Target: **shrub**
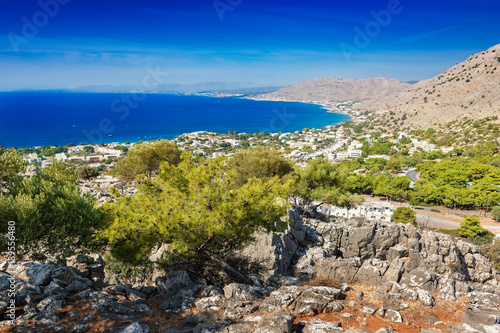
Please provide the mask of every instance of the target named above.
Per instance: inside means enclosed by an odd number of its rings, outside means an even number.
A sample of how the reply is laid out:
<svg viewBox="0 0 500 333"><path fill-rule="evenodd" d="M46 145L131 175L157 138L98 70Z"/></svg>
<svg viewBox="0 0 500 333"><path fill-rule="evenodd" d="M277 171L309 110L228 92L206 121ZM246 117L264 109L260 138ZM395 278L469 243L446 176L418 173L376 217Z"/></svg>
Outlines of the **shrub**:
<svg viewBox="0 0 500 333"><path fill-rule="evenodd" d="M460 224L459 232L459 236L461 237L468 238L472 238L484 236L487 233L485 229L483 229L479 222L480 221L479 217L475 216L467 216Z"/></svg>
<svg viewBox="0 0 500 333"><path fill-rule="evenodd" d="M83 180L89 180L98 176L99 176L99 172L97 169L97 168L86 166L82 166L84 167L79 168L77 172L78 172L78 177Z"/></svg>
<svg viewBox="0 0 500 333"><path fill-rule="evenodd" d="M4 236L8 230L8 221L15 221L15 233L18 255L32 254L51 255L57 258L63 258L101 244L95 241L95 233L105 225L106 219L104 212L96 207L96 200L89 194L81 194L79 187L76 173L74 169L56 161L50 168L43 169L33 177L18 177L9 184L7 192L0 192L0 233ZM6 236L0 238L0 251L5 251L8 245Z"/></svg>
<svg viewBox="0 0 500 333"><path fill-rule="evenodd" d="M499 221L500 219L500 206L496 206L491 210L491 214L494 220Z"/></svg>
<svg viewBox="0 0 500 333"><path fill-rule="evenodd" d="M416 212L412 209L408 207L398 207L391 217L392 221L399 223L407 224L408 223L416 224Z"/></svg>

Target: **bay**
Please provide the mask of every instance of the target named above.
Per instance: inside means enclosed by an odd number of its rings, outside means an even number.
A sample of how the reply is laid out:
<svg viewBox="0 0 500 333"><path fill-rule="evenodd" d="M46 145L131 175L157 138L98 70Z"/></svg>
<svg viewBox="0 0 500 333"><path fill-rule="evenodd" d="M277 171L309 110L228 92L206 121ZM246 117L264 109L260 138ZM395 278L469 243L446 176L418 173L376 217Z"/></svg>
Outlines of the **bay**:
<svg viewBox="0 0 500 333"><path fill-rule="evenodd" d="M319 105L305 103L291 102L256 101L247 99L155 94L75 93L53 92L0 92L0 144L9 147L26 147L48 145L60 145L86 143L136 142L142 140L171 139L180 134L196 131L211 131L219 133L226 133L231 130L243 133L268 132L292 132L306 128L318 128L351 120L346 114L329 113Z"/></svg>

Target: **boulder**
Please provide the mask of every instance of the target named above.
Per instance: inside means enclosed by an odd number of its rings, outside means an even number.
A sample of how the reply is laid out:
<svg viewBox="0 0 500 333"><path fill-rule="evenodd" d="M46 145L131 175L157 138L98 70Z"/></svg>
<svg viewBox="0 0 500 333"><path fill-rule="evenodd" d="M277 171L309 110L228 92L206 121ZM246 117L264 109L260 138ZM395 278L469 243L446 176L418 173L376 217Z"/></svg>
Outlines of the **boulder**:
<svg viewBox="0 0 500 333"><path fill-rule="evenodd" d="M156 279L155 283L159 293L165 296L174 294L178 292L179 290L187 288L191 286L192 282L188 275L185 271L173 271L166 275L165 279L159 278Z"/></svg>
<svg viewBox="0 0 500 333"><path fill-rule="evenodd" d="M292 326L295 319L293 315L287 312L282 311L263 316L261 320L257 324L254 333L292 333Z"/></svg>
<svg viewBox="0 0 500 333"><path fill-rule="evenodd" d="M311 298L305 297L301 297L295 301L290 308L292 314L296 316L313 316L319 313L321 313L328 303L328 301L324 299Z"/></svg>
<svg viewBox="0 0 500 333"><path fill-rule="evenodd" d="M392 322L397 323L402 323L403 321L403 319L401 315L398 311L390 309L385 310L385 314L384 318Z"/></svg>
<svg viewBox="0 0 500 333"><path fill-rule="evenodd" d="M437 275L433 273L419 268L405 274L403 276L401 279L401 283L403 283L411 287L415 287L423 289L429 291L435 291L437 286Z"/></svg>
<svg viewBox="0 0 500 333"><path fill-rule="evenodd" d="M468 306L464 311L462 315L462 323L466 323L473 327L477 327L482 324L487 325L498 325L499 330L500 328L500 312L499 308L493 309L486 309L474 306Z"/></svg>
<svg viewBox="0 0 500 333"><path fill-rule="evenodd" d="M34 323L49 324L54 324L60 321L60 319L54 312L50 311L40 311L33 319Z"/></svg>
<svg viewBox="0 0 500 333"><path fill-rule="evenodd" d="M220 310L220 306L227 300L221 295L218 295L214 296L206 297L196 300L195 304L198 311L206 311L217 312Z"/></svg>
<svg viewBox="0 0 500 333"><path fill-rule="evenodd" d="M264 266L265 272L261 273L266 279L270 276L275 274L286 275L291 265L293 259L300 243L305 240L306 230L302 222L302 218L297 210L292 209L289 213L289 218L290 222L287 230L283 232L277 233L272 235L268 233L257 233L253 242L240 252L241 255Z"/></svg>
<svg viewBox="0 0 500 333"><path fill-rule="evenodd" d="M52 264L35 264L28 267L25 273L28 279L27 282L34 285L41 286L46 286L49 284L52 277L52 274L55 268Z"/></svg>
<svg viewBox="0 0 500 333"><path fill-rule="evenodd" d="M337 333L344 332L344 331L339 325L339 323L326 322L316 318L312 318L307 321L302 331L304 333L317 333L321 332L326 333Z"/></svg>
<svg viewBox="0 0 500 333"><path fill-rule="evenodd" d="M232 283L223 288L225 297L229 300L234 302L238 302L253 301L264 296L262 294L256 287L244 284Z"/></svg>
<svg viewBox="0 0 500 333"><path fill-rule="evenodd" d="M45 298L41 301L38 303L36 307L38 311L51 311L56 312L62 310L66 304L65 298L59 295L52 295Z"/></svg>

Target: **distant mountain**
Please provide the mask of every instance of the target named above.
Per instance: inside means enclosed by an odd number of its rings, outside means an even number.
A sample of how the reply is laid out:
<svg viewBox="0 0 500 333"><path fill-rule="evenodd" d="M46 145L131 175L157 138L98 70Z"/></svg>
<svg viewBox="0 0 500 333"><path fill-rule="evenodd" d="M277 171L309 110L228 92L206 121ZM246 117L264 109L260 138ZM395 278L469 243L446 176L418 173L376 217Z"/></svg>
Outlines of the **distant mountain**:
<svg viewBox="0 0 500 333"><path fill-rule="evenodd" d="M356 105L358 109L371 111L381 115L388 111L393 111L392 118L403 122L403 126L425 128L432 127L436 124L443 124L459 118L467 117L475 119L496 115L500 115L500 43L485 51L474 54L462 62L444 71L436 77L421 81L400 92L380 96Z"/></svg>
<svg viewBox="0 0 500 333"><path fill-rule="evenodd" d="M73 91L78 92L113 93L147 92L156 93L170 93L175 94L180 93L184 94L197 93L211 93L245 94L268 93L278 90L281 87L263 87L247 82L203 82L205 83L191 84L160 84L154 87L137 87L126 85L121 86L101 85L95 85L83 86L73 90Z"/></svg>
<svg viewBox="0 0 500 333"><path fill-rule="evenodd" d="M313 79L309 80L290 86L286 86L270 94L250 96L255 99L286 101L335 101L358 100L364 100L392 92L397 92L410 87L410 84L393 79L383 78L357 79L341 79L326 77L325 78Z"/></svg>

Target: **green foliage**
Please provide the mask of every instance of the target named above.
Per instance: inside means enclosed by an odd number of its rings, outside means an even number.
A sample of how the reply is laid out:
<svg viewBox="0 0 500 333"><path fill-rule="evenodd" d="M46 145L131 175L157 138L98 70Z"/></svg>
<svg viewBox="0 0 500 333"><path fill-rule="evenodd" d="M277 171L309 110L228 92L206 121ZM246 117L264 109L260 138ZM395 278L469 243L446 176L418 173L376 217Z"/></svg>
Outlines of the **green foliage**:
<svg viewBox="0 0 500 333"><path fill-rule="evenodd" d="M490 164L483 163L474 159L456 158L444 160L440 162L427 162L417 165L420 172L420 180L416 183L412 196L412 201L416 204L445 205L449 207L472 209L476 207L482 207L486 208L500 204L500 193L495 191L500 187L500 169Z"/></svg>
<svg viewBox="0 0 500 333"><path fill-rule="evenodd" d="M486 234L486 230L482 228L479 221L480 221L479 217L475 216L468 216L460 223L459 234L460 237L471 238L484 236Z"/></svg>
<svg viewBox="0 0 500 333"><path fill-rule="evenodd" d="M412 209L408 207L398 207L394 212L391 217L392 221L399 223L406 224L410 223L416 225L416 212Z"/></svg>
<svg viewBox="0 0 500 333"><path fill-rule="evenodd" d="M500 258L500 253L494 253L492 252L488 253L491 244L494 238L494 234L487 230L483 229L480 234L471 234L468 236L464 236L464 233L461 231L462 228L457 229L440 229L436 231L457 237L465 237L470 242L477 245L481 246L480 250L486 255L490 256L491 260L495 262L492 256L496 256L497 259ZM492 250L497 251L497 247L493 247ZM499 265L500 263L498 260L496 265ZM463 222L462 221L461 226Z"/></svg>
<svg viewBox="0 0 500 333"><path fill-rule="evenodd" d="M250 178L258 178L266 182L276 176L281 178L289 174L294 170L293 167L292 162L281 157L277 151L268 149L263 147L249 149L238 151L230 161L231 165L236 171L237 175L235 181L235 186L239 187L246 183Z"/></svg>
<svg viewBox="0 0 500 333"><path fill-rule="evenodd" d="M388 172L381 174L375 178L374 187L374 194L381 196L386 196L393 199L400 200L406 200L408 197L409 187L411 183L407 177L401 177L392 175Z"/></svg>
<svg viewBox="0 0 500 333"><path fill-rule="evenodd" d="M85 180L89 180L97 177L98 175L99 177L99 172L97 169L97 168L86 166L82 166L84 167L81 167L77 170L78 176L80 179Z"/></svg>
<svg viewBox="0 0 500 333"><path fill-rule="evenodd" d="M162 162L158 176L154 179L143 176L138 177L140 184L138 193L133 197L122 197L113 204L108 204L106 208L114 218L102 235L111 245L111 253L115 258L132 263L144 261L155 246L162 244L169 244L172 250L169 260L175 262L190 260L202 260L215 265L227 272L237 281L245 281L244 277L227 264L226 260L235 249L241 248L252 240L256 231L262 229L269 232L283 230L287 225L287 221L283 220L289 206L287 196L290 190L291 182L284 184L276 177L266 182L256 178L250 178L242 187L234 188L235 181L238 176L235 170L231 168L227 159L220 158L197 165L185 153L177 166Z"/></svg>
<svg viewBox="0 0 500 333"><path fill-rule="evenodd" d="M22 158L16 150L11 148L6 150L4 149L0 149L0 181L7 181L12 178L16 175L24 170L25 164L22 160Z"/></svg>
<svg viewBox="0 0 500 333"><path fill-rule="evenodd" d="M360 203L364 200L357 195L353 195L348 191L352 188L352 184L356 179L355 175L323 158L318 158L309 161L307 165L303 168L299 166L296 167L296 174L298 178L294 191L294 195L301 205L308 205L315 201L317 201L343 207L353 207Z"/></svg>
<svg viewBox="0 0 500 333"><path fill-rule="evenodd" d="M496 140L492 140L494 141L487 141L479 143L469 148L466 152L468 156L473 157L492 156L499 152L499 148L498 144Z"/></svg>
<svg viewBox="0 0 500 333"><path fill-rule="evenodd" d="M7 232L7 221L14 221L17 250L19 255L32 251L42 254L50 254L62 258L78 251L83 251L88 247L95 245L95 232L104 225L105 215L101 210L95 208L96 200L88 194L82 195L77 185L78 180L76 172L61 163L55 162L51 168L41 170L38 174L29 178L17 177L8 184L8 191L0 194L0 224L2 233ZM4 251L6 247L5 238L1 239L0 248Z"/></svg>
<svg viewBox="0 0 500 333"><path fill-rule="evenodd" d="M130 181L135 179L139 174L143 174L149 178L156 174L160 167L160 163L164 161L174 165L178 164L180 160L180 152L175 143L164 140L158 140L160 141L146 142L134 145L130 150L126 158L118 161L117 166L112 172L124 181Z"/></svg>
<svg viewBox="0 0 500 333"><path fill-rule="evenodd" d="M460 237L459 234L459 230L457 229L438 229L437 231L441 233L451 235L456 237Z"/></svg>
<svg viewBox="0 0 500 333"><path fill-rule="evenodd" d="M387 170L394 171L401 171L402 168L401 165L400 161L398 159L392 158L387 163L387 167L386 165Z"/></svg>
<svg viewBox="0 0 500 333"><path fill-rule="evenodd" d="M84 146L83 149L85 152L90 153L94 153L95 149L91 146Z"/></svg>
<svg viewBox="0 0 500 333"><path fill-rule="evenodd" d="M500 219L500 206L496 206L491 210L491 214L494 220L499 221Z"/></svg>
<svg viewBox="0 0 500 333"><path fill-rule="evenodd" d="M124 152L125 154L128 150L128 148L127 147L122 145L117 145L119 146L114 146L113 149L120 150Z"/></svg>

